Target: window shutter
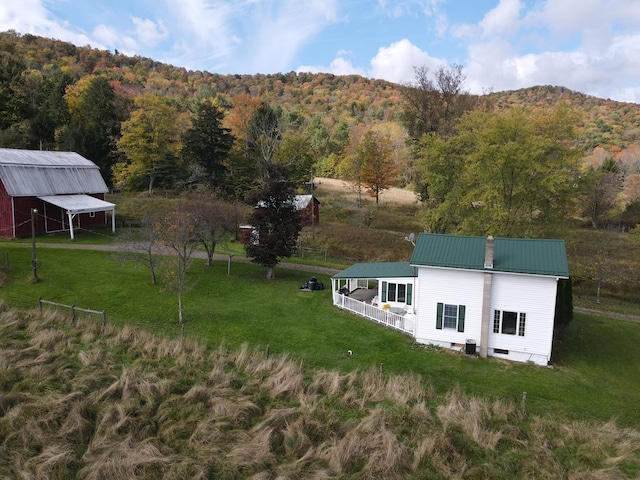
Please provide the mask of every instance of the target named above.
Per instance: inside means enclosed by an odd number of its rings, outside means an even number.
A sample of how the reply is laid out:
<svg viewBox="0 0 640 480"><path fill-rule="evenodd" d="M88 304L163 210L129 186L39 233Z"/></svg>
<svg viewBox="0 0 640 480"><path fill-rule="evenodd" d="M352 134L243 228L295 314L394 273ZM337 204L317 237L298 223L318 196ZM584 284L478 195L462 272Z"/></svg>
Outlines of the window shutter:
<svg viewBox="0 0 640 480"><path fill-rule="evenodd" d="M384 281L382 283L382 297L381 302L383 302L383 303L387 301L387 283L388 282Z"/></svg>
<svg viewBox="0 0 640 480"><path fill-rule="evenodd" d="M407 284L406 297L406 304L408 305L412 305L412 284Z"/></svg>
<svg viewBox="0 0 640 480"><path fill-rule="evenodd" d="M443 303L438 303L437 305L437 309L436 328L438 329L442 329L443 317Z"/></svg>
<svg viewBox="0 0 640 480"><path fill-rule="evenodd" d="M464 328L465 314L466 308L464 305L460 305L458 311L458 332L464 332Z"/></svg>

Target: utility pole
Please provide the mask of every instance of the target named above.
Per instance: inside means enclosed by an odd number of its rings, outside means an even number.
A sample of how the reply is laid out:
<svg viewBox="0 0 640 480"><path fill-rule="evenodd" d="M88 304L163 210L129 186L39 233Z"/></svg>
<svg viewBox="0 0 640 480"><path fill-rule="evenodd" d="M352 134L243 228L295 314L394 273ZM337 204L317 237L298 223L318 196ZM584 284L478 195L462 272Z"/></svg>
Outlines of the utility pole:
<svg viewBox="0 0 640 480"><path fill-rule="evenodd" d="M38 282L37 267L36 244L36 239L35 235L36 227L35 229L36 216L38 212L36 208L31 208L31 216L32 238L32 259L33 281L34 283Z"/></svg>

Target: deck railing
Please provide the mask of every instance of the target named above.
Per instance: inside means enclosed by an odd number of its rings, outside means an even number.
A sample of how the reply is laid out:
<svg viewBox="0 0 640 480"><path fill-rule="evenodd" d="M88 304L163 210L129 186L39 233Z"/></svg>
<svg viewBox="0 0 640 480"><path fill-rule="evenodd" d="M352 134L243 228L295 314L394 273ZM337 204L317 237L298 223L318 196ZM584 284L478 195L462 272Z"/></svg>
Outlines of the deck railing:
<svg viewBox="0 0 640 480"><path fill-rule="evenodd" d="M408 334L413 335L414 331L414 320L406 318L402 315L385 310L373 305L351 298L338 292L334 292L334 305L340 308L393 328Z"/></svg>

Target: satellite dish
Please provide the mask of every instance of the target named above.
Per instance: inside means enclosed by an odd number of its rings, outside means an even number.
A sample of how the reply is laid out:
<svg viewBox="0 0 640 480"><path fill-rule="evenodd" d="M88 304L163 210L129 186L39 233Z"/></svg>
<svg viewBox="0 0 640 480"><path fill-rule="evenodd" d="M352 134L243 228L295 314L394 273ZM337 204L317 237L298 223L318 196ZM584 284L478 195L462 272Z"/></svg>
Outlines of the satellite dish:
<svg viewBox="0 0 640 480"><path fill-rule="evenodd" d="M415 233L411 232L408 237L405 237L405 240L410 242L414 247L415 245Z"/></svg>

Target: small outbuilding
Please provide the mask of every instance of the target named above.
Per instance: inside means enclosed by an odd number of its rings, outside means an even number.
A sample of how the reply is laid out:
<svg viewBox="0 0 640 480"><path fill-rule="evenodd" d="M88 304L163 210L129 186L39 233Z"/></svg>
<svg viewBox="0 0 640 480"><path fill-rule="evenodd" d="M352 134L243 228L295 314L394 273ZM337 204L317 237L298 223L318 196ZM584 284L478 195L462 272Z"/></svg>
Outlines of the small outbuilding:
<svg viewBox="0 0 640 480"><path fill-rule="evenodd" d="M294 199L296 210L300 212L301 216L301 222L302 226L310 226L319 224L320 218L319 212L320 202L314 195L309 194L305 195L296 195Z"/></svg>
<svg viewBox="0 0 640 480"><path fill-rule="evenodd" d="M11 238L28 237L32 231L32 215L35 209L35 230L38 234L70 231L70 237L74 239L74 229L105 226L110 212L112 231L115 231L115 204L105 201L104 196L108 189L96 164L74 152L42 151L0 148L0 236Z"/></svg>
<svg viewBox="0 0 640 480"><path fill-rule="evenodd" d="M307 226L311 226L319 224L320 218L319 210L320 202L314 195L309 194L307 195L295 195L292 200L296 211L300 212L300 222L303 227ZM247 244L251 242L257 244L259 237L259 232L251 225L241 225L239 228L239 239L242 244ZM255 208L260 208L264 206L264 202L260 201Z"/></svg>

